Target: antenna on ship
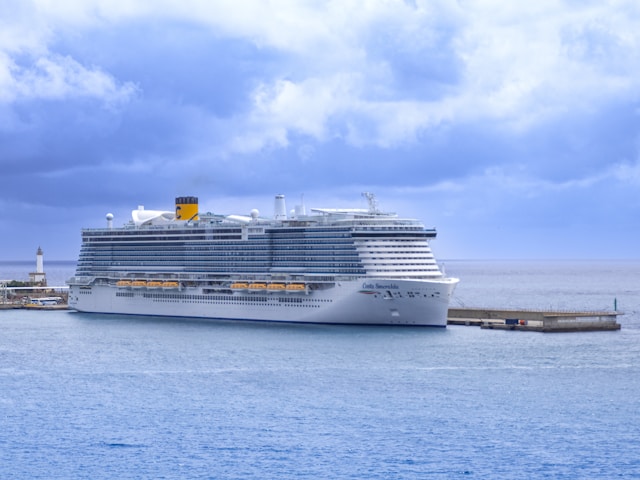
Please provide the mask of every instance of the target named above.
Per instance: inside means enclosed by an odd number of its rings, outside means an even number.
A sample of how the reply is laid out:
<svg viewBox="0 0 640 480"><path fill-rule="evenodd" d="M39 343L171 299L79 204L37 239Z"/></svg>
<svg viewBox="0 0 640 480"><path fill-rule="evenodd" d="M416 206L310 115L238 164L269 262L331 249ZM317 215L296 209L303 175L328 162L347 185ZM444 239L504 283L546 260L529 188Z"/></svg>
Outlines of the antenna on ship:
<svg viewBox="0 0 640 480"><path fill-rule="evenodd" d="M363 192L361 195L367 199L369 207L369 213L374 214L375 214L379 213L378 204L375 194L368 192Z"/></svg>

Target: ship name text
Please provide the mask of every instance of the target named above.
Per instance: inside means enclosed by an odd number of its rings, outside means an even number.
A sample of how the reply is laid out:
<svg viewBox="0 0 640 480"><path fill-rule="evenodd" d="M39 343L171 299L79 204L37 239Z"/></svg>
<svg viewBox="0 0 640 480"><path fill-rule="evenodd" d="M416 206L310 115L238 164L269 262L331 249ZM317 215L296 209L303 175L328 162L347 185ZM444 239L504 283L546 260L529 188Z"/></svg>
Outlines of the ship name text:
<svg viewBox="0 0 640 480"><path fill-rule="evenodd" d="M362 284L362 288L365 289L378 289L395 290L399 289L399 285L394 284L366 283L366 282Z"/></svg>

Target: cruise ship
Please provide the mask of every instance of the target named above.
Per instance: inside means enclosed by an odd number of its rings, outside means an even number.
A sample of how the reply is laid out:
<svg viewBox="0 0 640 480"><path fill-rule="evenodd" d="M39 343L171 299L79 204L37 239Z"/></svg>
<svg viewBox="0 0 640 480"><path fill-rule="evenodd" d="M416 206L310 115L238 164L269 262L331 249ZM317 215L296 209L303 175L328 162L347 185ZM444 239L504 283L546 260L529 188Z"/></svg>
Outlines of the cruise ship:
<svg viewBox="0 0 640 480"><path fill-rule="evenodd" d="M265 219L255 208L247 215L225 215L199 212L197 197L177 197L174 210L146 210L142 205L132 211L131 220L121 227L113 227L113 214L107 214L105 228L83 228L81 248L75 274L69 281L69 307L80 312L215 319L233 321L254 321L370 325L446 326L449 301L459 279L446 277L433 256L429 242L436 237L436 230L425 228L420 221L381 211L373 194L364 193L369 208L312 208L308 214L303 204L287 212L284 195L275 195L274 216Z"/></svg>

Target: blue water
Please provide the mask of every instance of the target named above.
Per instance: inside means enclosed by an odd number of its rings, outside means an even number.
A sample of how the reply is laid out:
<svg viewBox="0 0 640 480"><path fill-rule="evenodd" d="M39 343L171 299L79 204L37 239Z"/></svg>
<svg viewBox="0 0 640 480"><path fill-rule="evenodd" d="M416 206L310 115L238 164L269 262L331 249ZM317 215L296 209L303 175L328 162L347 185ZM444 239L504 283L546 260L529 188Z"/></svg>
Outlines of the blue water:
<svg viewBox="0 0 640 480"><path fill-rule="evenodd" d="M446 329L348 327L218 323L58 312L0 311L0 478L445 478L639 478L640 470L640 262L455 262L447 262L447 273L463 278L453 305L612 309L614 300L624 312L621 331L544 334L533 332L481 330L477 327L451 326Z"/></svg>

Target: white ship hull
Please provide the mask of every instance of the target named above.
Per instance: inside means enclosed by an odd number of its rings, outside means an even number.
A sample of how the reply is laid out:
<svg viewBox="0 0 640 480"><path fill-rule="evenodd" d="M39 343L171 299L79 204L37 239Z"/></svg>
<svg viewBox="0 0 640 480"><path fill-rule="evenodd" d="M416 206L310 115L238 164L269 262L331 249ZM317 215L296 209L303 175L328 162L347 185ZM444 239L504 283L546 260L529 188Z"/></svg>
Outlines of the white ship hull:
<svg viewBox="0 0 640 480"><path fill-rule="evenodd" d="M337 282L330 288L289 293L281 292L255 291L204 293L201 287L184 287L168 290L149 288L120 288L112 284L70 285L69 307L81 312L215 319L224 320L366 325L396 325L446 327L449 301L458 279L417 280L363 279Z"/></svg>
<svg viewBox="0 0 640 480"><path fill-rule="evenodd" d="M75 277L69 280L69 307L82 312L249 321L289 322L324 324L446 326L449 302L458 279L447 277L440 271L428 243L436 236L435 229L425 229L422 222L379 211L373 194L365 193L370 209L314 209L307 215L304 206L297 206L292 215L287 215L283 195L277 195L273 219L263 218L255 208L250 216L201 214L195 197L176 197L175 211L146 210L141 206L132 212L131 221L120 228L113 228L111 215L107 214L107 228L84 229Z"/></svg>

